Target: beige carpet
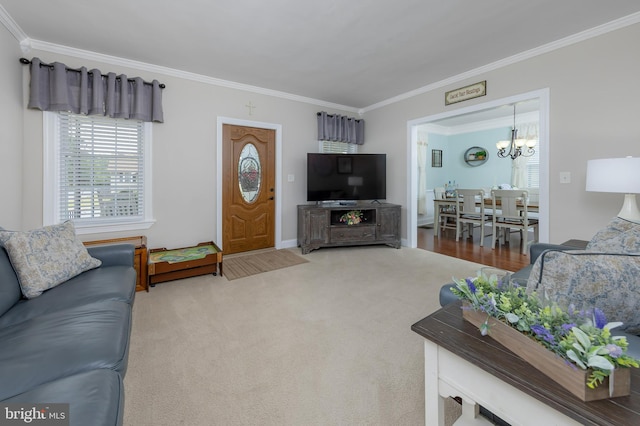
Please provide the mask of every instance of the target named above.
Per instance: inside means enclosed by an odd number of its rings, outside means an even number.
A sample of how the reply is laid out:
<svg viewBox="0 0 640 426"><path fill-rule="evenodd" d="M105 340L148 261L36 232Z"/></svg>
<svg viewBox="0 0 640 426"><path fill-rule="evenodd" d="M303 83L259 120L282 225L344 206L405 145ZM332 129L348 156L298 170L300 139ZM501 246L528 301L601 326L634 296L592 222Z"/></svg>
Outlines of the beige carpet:
<svg viewBox="0 0 640 426"><path fill-rule="evenodd" d="M229 280L233 280L261 273L284 268L308 262L308 260L300 256L289 250L270 250L268 251L225 258L223 259L224 275Z"/></svg>
<svg viewBox="0 0 640 426"><path fill-rule="evenodd" d="M125 426L164 425L424 425L424 369L423 338L410 330L412 324L439 308L438 289L452 278L474 275L480 265L417 249L395 249L384 246L321 249L304 256L308 263L229 281L223 277L209 275L170 282L136 295L128 370L125 379Z"/></svg>

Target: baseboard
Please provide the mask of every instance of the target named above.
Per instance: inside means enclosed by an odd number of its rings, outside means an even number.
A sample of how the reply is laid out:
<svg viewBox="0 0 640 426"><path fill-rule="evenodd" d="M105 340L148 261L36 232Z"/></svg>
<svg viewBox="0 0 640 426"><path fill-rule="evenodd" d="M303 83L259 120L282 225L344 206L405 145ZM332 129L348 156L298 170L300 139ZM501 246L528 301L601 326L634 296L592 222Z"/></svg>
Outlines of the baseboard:
<svg viewBox="0 0 640 426"><path fill-rule="evenodd" d="M283 249L294 248L298 247L297 243L297 239L292 239L294 240L283 240L278 248ZM401 245L405 247L407 246L407 240L405 239L401 239Z"/></svg>
<svg viewBox="0 0 640 426"><path fill-rule="evenodd" d="M294 248L298 246L297 243L297 239L293 239L289 240L282 240L279 248L287 249L285 248Z"/></svg>

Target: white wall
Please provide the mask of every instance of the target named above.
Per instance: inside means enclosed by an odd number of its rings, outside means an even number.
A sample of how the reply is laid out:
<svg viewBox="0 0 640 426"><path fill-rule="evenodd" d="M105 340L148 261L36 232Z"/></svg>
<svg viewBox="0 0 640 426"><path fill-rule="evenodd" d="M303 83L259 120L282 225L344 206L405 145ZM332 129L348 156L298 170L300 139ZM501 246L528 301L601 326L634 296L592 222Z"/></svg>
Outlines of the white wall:
<svg viewBox="0 0 640 426"><path fill-rule="evenodd" d="M306 153L318 151L316 117L318 111L346 113L300 102L228 88L177 77L162 75L41 51L32 51L28 57L37 56L45 62L60 61L72 67L85 66L89 69L95 67L104 72L111 71L139 76L149 81L155 78L168 86L163 90L164 123L153 123L153 211L156 222L151 228L140 233L147 235L149 247L180 247L210 240L221 242L216 230L217 206L216 196L217 117L224 117L282 125L282 190L280 195L282 202L282 215L278 219L282 227L282 241L295 244L297 228L296 204L306 203ZM22 167L25 183L23 228L30 229L42 226L42 111L24 109L25 131L24 143L28 154ZM106 235L82 235L83 240L123 236L117 233ZM29 81L29 74L25 66L23 85L26 91ZM251 116L246 105L250 103L255 106ZM286 180L289 174L295 175L295 181L291 183ZM19 66L16 57L11 60L15 67Z"/></svg>
<svg viewBox="0 0 640 426"><path fill-rule="evenodd" d="M456 84L413 97L366 113L367 129L367 146L370 151L388 151L388 195L395 202L407 207L407 125L408 121L528 92L549 88L550 94L549 144L550 196L550 241L558 243L571 238L588 239L619 212L624 198L619 194L586 193L585 188L586 161L595 158L620 157L628 155L640 156L640 142L633 126L640 116L640 103L635 92L640 69L640 55L637 50L637 42L640 38L640 23L625 28L471 78ZM444 96L445 91L487 79L487 96L445 107ZM571 184L559 184L559 172L571 171ZM403 237L407 237L406 220L403 220Z"/></svg>
<svg viewBox="0 0 640 426"><path fill-rule="evenodd" d="M20 229L22 225L22 194L23 146L22 103L21 68L22 67L18 61L21 53L17 42L13 36L4 26L0 24L0 93L0 117L2 117L0 128L0 226L9 229Z"/></svg>

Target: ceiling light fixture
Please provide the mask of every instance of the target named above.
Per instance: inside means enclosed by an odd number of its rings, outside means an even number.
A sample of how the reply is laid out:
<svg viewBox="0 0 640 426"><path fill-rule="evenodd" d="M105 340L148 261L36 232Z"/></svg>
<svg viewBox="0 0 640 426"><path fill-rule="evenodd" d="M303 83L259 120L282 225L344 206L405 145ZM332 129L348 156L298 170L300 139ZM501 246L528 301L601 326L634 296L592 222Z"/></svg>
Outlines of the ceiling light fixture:
<svg viewBox="0 0 640 426"><path fill-rule="evenodd" d="M516 126L516 104L514 104L513 127L511 131L511 141L503 140L496 143L496 147L498 148L498 157L503 158L510 158L514 160L519 156L528 157L534 154L535 152L534 148L537 142L535 139L518 138ZM526 147L526 151L522 149Z"/></svg>

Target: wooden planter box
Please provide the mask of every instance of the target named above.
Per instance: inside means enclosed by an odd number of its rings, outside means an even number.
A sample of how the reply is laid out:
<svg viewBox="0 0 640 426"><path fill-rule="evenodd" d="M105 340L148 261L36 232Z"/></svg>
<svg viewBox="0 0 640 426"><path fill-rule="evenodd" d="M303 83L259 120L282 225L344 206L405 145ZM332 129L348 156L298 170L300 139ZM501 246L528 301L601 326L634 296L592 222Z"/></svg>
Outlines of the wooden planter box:
<svg viewBox="0 0 640 426"><path fill-rule="evenodd" d="M489 336L504 346L574 395L584 401L592 401L630 395L630 368L618 368L614 373L614 385L611 395L609 382L611 377L606 378L601 384L594 389L589 388L586 383L590 370L583 370L569 363L533 339L493 317L489 317ZM472 324L478 327L487 320L487 314L475 310L464 303L463 308L463 318Z"/></svg>
<svg viewBox="0 0 640 426"><path fill-rule="evenodd" d="M153 287L158 283L201 275L210 274L216 275L219 269L220 276L222 276L222 259L223 253L213 241L199 243L197 246L174 249L158 248L149 250L149 261L148 268L149 284ZM195 249L202 249L203 254L194 256L190 253Z"/></svg>

